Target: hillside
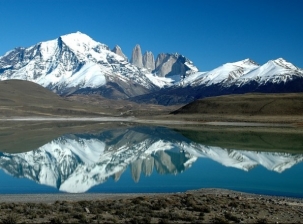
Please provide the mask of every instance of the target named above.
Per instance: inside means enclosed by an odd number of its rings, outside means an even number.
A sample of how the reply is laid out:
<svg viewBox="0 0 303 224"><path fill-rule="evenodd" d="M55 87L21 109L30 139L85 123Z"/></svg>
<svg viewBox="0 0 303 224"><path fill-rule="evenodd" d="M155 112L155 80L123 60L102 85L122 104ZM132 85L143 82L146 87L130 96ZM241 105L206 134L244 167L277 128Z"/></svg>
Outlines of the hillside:
<svg viewBox="0 0 303 224"><path fill-rule="evenodd" d="M230 95L221 96L215 97L211 97L198 100L186 105L175 111L171 114L206 114L229 115L240 115L251 116L258 115L262 116L297 115L303 115L303 93L291 93L289 94L252 94Z"/></svg>
<svg viewBox="0 0 303 224"><path fill-rule="evenodd" d="M154 104L139 104L131 101L119 99L109 99L105 97L95 94L86 95L84 94L74 94L66 97L67 100L73 102L81 102L89 106L89 105L94 106L101 107L107 110L111 111L115 111L120 116L151 116L156 115L167 114L181 107L176 105L170 106L165 106Z"/></svg>
<svg viewBox="0 0 303 224"><path fill-rule="evenodd" d="M21 80L7 80L0 82L0 116L6 117L13 116L39 116L58 115L56 116L65 115L73 115L77 116L82 115L106 115L108 112L97 107L92 106L88 106L77 102L72 102L68 101L47 89L39 85L32 82Z"/></svg>
<svg viewBox="0 0 303 224"><path fill-rule="evenodd" d="M178 108L175 106L167 107L159 105L145 104L140 105L136 103L124 100L116 100L108 99L98 95L93 94L89 95L74 95L67 97L62 97L35 83L22 80L7 80L5 81L0 81L0 117L25 116L129 116L152 115L166 114Z"/></svg>

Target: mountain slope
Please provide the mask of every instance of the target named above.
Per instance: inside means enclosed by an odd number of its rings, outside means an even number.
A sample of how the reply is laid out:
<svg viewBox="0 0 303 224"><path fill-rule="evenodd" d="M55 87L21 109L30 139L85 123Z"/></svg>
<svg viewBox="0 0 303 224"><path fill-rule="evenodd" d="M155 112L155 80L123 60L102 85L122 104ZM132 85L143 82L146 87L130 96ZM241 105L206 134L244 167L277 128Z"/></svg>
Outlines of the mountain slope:
<svg viewBox="0 0 303 224"><path fill-rule="evenodd" d="M281 58L271 61L261 66L249 59L233 63L227 63L209 72L200 72L193 74L171 87L147 94L131 98L134 102L150 102L164 105L183 104L191 102L197 99L214 96L259 92L264 93L292 93L303 92L303 70L298 68L290 63Z"/></svg>
<svg viewBox="0 0 303 224"><path fill-rule="evenodd" d="M0 80L17 79L32 81L61 95L82 94L96 94L113 99L130 99L139 103L150 103L167 105L188 103L200 98L230 94L239 94L252 92L279 93L303 92L303 70L281 58L269 61L261 66L250 59L225 64L207 72L199 71L192 61L178 53L172 54L160 53L155 61L152 52L147 52L143 57L139 44L135 47L131 63L127 61L127 57L123 54L121 48L117 46L111 51L107 45L98 42L81 32L77 32L61 36L56 39L39 43L27 48L16 48L0 58Z"/></svg>
<svg viewBox="0 0 303 224"><path fill-rule="evenodd" d="M39 43L28 48L17 48L0 57L0 80L13 79L19 79L33 81L60 94L70 94L83 89L87 92L97 92L113 98L125 98L130 96L134 96L150 92L158 89L169 81L168 79L155 77L145 69L141 69L131 64L124 58L113 52L105 45L95 41L86 35L79 32L62 36L54 40Z"/></svg>
<svg viewBox="0 0 303 224"><path fill-rule="evenodd" d="M254 80L254 81L258 81L259 85L265 85L269 82L274 83L278 83L290 81L295 77L298 76L298 77L302 77L302 75L303 71L295 66L289 62L288 62L282 58L277 59L269 61L265 64L249 72L243 76L242 76L237 80L235 84L240 86L250 82Z"/></svg>
<svg viewBox="0 0 303 224"><path fill-rule="evenodd" d="M249 116L256 115L269 115L273 116L290 115L303 115L303 93L299 93L297 94L249 94L233 95L229 95L214 97L210 97L198 100L188 104L171 113L174 114L210 114L231 115L245 115Z"/></svg>
<svg viewBox="0 0 303 224"><path fill-rule="evenodd" d="M42 115L40 116L57 115L63 115L68 116L77 115L75 116L84 115L104 115L112 113L112 111L106 111L106 109L94 106L88 106L78 102L71 102L61 97L47 89L35 83L27 81L21 80L7 80L5 81L0 81L0 116L10 117L13 116Z"/></svg>
<svg viewBox="0 0 303 224"><path fill-rule="evenodd" d="M209 86L215 84L221 83L222 84L227 84L232 82L254 70L259 67L257 63L249 59L244 60L232 63L227 63L211 71L202 73L196 73L196 75L192 75L187 77L179 83L179 85L184 86L190 85L191 86L197 86L204 85Z"/></svg>

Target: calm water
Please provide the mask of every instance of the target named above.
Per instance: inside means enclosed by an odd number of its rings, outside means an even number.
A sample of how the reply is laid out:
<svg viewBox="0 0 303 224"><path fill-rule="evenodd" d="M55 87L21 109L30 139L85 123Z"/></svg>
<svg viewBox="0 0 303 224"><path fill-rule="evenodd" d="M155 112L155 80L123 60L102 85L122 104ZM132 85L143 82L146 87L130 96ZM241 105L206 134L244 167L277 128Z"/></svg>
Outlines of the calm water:
<svg viewBox="0 0 303 224"><path fill-rule="evenodd" d="M64 192L72 193L95 192L101 193L142 192L177 192L202 188L223 188L263 194L303 197L303 149L303 138L299 135L281 135L266 133L245 133L237 134L233 133L215 132L178 131L160 127L142 127L117 128L105 131L96 131L92 133L76 134L66 134L44 143L40 146L29 150L28 143L29 139L22 140L26 150L22 150L22 144L13 143L12 147L6 145L10 150L18 153L0 152L0 193L57 193ZM15 144L18 149L12 150Z"/></svg>

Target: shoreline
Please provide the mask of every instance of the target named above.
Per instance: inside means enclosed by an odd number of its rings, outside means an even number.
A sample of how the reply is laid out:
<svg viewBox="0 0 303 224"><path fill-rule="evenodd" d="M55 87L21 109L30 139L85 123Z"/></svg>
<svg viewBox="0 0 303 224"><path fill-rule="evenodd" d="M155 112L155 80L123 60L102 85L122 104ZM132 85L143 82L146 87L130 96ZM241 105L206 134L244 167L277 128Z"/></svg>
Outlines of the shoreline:
<svg viewBox="0 0 303 224"><path fill-rule="evenodd" d="M132 223L236 223L302 223L303 217L303 199L245 193L231 190L211 188L202 189L176 193L160 193L94 194L57 194L54 198L54 194L14 195L0 195L0 221L4 222L8 220L15 221L9 223L20 223L18 222L30 223L123 223L127 222Z"/></svg>
<svg viewBox="0 0 303 224"><path fill-rule="evenodd" d="M44 194L0 194L0 222L5 223L194 223L303 223L303 198L256 194L217 188L205 188L203 189L172 193L88 193L74 194L68 193ZM28 126L29 122L59 121L80 123L87 121L108 123L113 122L118 125L124 123L135 123L143 125L160 125L181 126L187 124L200 128L215 128L222 131L223 126L232 125L227 129L243 129L247 126L247 129L285 129L290 132L303 130L294 125L286 123L232 122L219 122L215 123L202 121L170 120L158 120L130 117L109 117L90 118L86 121L81 118L52 118L44 119L40 117L37 121L29 118L18 118L26 120L6 120L11 127L12 122L20 122L24 126Z"/></svg>
<svg viewBox="0 0 303 224"><path fill-rule="evenodd" d="M284 200L296 202L301 203L301 206L303 206L303 198L297 197L282 196L262 194L244 192L240 191L232 190L221 188L202 188L195 190L190 190L183 192L176 192L154 193L63 193L65 192L59 193L22 194L0 194L0 203L5 202L13 202L11 203L20 202L47 203L52 203L58 201L66 201L95 200L100 200L111 199L118 200L124 198L129 198L143 196L163 196L179 194L192 194L197 193L223 195L232 194L241 195L245 195L249 197L257 197L270 198L278 200Z"/></svg>
<svg viewBox="0 0 303 224"><path fill-rule="evenodd" d="M178 119L174 120L156 119L148 119L137 117L130 117L20 117L4 118L0 118L0 122L33 122L37 121L42 122L56 121L71 122L131 122L140 124L163 125L186 125L184 124L190 125L213 126L223 126L244 127L279 127L283 128L288 127L296 127L297 125L293 123L268 122L260 122L238 121L199 121L191 120L193 121Z"/></svg>

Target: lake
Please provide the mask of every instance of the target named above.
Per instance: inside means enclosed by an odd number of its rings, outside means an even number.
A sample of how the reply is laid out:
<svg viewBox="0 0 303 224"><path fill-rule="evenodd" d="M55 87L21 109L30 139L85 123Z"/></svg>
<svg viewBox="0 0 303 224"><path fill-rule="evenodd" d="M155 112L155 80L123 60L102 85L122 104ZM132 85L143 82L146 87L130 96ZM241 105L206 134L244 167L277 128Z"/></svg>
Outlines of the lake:
<svg viewBox="0 0 303 224"><path fill-rule="evenodd" d="M109 193L180 192L202 188L222 188L254 193L295 197L303 198L303 134L260 131L228 131L218 128L214 130L182 130L153 126L142 126L123 124L110 125L102 123L102 127L95 125L90 128L83 129L82 125L72 126L59 124L55 126L36 124L27 125L27 129L22 125L13 129L2 127L0 134L0 194L69 193Z"/></svg>

